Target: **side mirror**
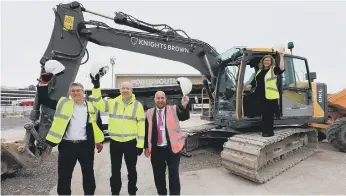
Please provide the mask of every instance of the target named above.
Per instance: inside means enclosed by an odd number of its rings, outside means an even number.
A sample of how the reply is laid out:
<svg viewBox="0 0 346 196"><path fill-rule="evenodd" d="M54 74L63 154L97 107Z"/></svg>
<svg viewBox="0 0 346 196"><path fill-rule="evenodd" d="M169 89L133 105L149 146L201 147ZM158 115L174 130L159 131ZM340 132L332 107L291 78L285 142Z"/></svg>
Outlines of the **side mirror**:
<svg viewBox="0 0 346 196"><path fill-rule="evenodd" d="M181 77L177 79L177 83L180 85L182 93L183 93L183 96L185 96L189 94L191 92L192 88L192 82L187 78L185 77Z"/></svg>
<svg viewBox="0 0 346 196"><path fill-rule="evenodd" d="M316 72L311 72L310 71L309 76L312 82L313 81L318 78L317 77L317 76ZM306 76L306 80L308 80L307 74Z"/></svg>

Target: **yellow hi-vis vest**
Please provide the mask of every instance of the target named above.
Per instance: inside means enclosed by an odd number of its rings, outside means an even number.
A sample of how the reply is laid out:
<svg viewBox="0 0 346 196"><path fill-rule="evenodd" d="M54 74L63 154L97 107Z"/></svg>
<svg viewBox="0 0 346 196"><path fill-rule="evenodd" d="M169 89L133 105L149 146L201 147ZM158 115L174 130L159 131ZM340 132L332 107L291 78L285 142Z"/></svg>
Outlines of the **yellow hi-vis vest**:
<svg viewBox="0 0 346 196"><path fill-rule="evenodd" d="M278 99L279 97L279 93L277 87L277 77L274 73L274 71L273 67L270 67L264 78L265 90L265 94L266 98L270 100L274 99ZM261 69L257 71L255 78L262 70L263 69ZM257 80L256 81L257 83Z"/></svg>
<svg viewBox="0 0 346 196"><path fill-rule="evenodd" d="M68 98L64 97L60 98L57 104L53 122L48 133L46 137L46 140L56 144L60 143L64 135L67 128L67 126L69 122L72 117L74 109L74 101ZM95 143L99 143L104 141L104 135L103 133L97 125L96 120L96 112L97 112L93 106L88 100L87 102L87 106L89 114L89 118L88 122L92 124L93 131L94 135L94 141Z"/></svg>
<svg viewBox="0 0 346 196"><path fill-rule="evenodd" d="M104 112L109 112L108 131L110 138L116 141L122 142L126 142L137 138L137 148L144 148L145 124L145 116L144 109L141 103L136 99L134 94L126 107L124 104L121 95L113 99L103 100L101 96L101 92L100 88L96 89L92 89L93 104L99 111Z"/></svg>

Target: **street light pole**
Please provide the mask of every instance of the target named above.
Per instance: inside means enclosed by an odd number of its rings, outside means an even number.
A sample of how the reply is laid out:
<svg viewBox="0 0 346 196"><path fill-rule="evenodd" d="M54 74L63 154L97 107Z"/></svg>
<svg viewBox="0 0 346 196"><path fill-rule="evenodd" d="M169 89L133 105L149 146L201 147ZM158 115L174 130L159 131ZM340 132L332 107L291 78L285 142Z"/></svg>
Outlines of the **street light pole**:
<svg viewBox="0 0 346 196"><path fill-rule="evenodd" d="M112 88L114 88L114 66L116 58L115 57L111 57L110 60L110 62L112 66Z"/></svg>

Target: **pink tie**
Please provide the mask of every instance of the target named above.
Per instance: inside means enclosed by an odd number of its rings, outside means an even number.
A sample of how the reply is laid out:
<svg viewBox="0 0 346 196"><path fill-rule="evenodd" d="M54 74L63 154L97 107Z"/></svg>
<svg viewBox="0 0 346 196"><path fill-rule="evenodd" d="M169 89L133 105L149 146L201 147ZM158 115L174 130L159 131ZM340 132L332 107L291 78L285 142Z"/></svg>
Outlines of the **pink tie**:
<svg viewBox="0 0 346 196"><path fill-rule="evenodd" d="M159 128L161 127L163 122L162 121L162 117L161 113L162 115L162 111L160 108L159 112L157 128L158 128L158 145L161 145L162 143L162 130Z"/></svg>

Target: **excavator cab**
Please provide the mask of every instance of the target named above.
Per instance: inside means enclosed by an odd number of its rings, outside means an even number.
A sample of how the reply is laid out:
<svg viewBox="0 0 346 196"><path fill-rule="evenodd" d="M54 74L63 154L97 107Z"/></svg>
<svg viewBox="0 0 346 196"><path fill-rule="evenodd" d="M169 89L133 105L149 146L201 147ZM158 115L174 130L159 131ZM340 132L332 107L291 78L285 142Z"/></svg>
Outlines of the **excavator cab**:
<svg viewBox="0 0 346 196"><path fill-rule="evenodd" d="M277 83L280 96L279 103L279 108L275 115L274 124L278 125L293 124L306 124L310 122L321 122L325 121L325 113L323 112L316 116L314 110L316 100L313 95L316 94L316 88L313 89L312 80L316 78L316 73L310 74L308 63L306 58L289 54L287 50L283 51L278 51L271 48L260 48L238 47L234 47L229 50L219 55L218 58L220 65L215 91L215 104L213 109L214 120L216 124L233 128L244 128L255 127L259 125L261 118L259 99L255 93L255 89L246 89L245 86L249 84L254 78L259 68L259 63L264 55L271 55L275 60L275 66L279 66L280 62L280 53L284 53L284 65L285 70L282 74L278 76Z"/></svg>

